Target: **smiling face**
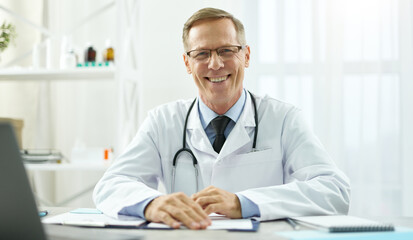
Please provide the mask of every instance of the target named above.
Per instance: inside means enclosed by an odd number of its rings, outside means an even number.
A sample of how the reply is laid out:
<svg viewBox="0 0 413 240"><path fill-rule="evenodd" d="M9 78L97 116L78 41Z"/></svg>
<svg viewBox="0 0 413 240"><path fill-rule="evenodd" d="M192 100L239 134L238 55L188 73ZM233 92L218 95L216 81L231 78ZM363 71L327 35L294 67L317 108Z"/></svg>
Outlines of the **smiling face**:
<svg viewBox="0 0 413 240"><path fill-rule="evenodd" d="M244 68L248 67L249 63L250 50L248 46L242 49L230 59L223 59L217 55L216 51L212 51L211 56L208 61L204 61L200 62L184 54L184 59L188 74L191 74L198 88L200 97L205 104L214 111L219 114L225 113L228 109L234 105L241 95L243 87L244 72ZM240 45L237 39L237 35L235 27L232 21L226 17L219 19L208 19L195 22L189 32L187 41L189 50L208 49L214 49L226 46Z"/></svg>

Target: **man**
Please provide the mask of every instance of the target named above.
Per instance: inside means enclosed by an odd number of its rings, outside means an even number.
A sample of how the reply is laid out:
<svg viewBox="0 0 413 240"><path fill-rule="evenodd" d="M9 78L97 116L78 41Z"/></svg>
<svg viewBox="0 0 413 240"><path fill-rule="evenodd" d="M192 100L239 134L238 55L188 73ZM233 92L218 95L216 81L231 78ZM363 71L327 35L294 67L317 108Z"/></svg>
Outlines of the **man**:
<svg viewBox="0 0 413 240"><path fill-rule="evenodd" d="M143 217L150 221L163 222L177 229L181 223L191 229L203 229L210 225L209 213L218 213L233 218L243 218L257 216L264 220L306 215L346 214L349 206L349 185L347 177L336 167L318 140L304 122L300 111L291 105L266 97L255 96L243 89L244 69L250 65L250 47L246 45L244 29L242 23L227 12L218 9L206 8L200 10L190 17L184 26L183 37L185 52L183 57L188 73L192 75L200 94L191 108L192 100L175 102L163 105L151 111L127 150L116 160L97 185L94 192L94 200L98 208L109 215L125 214ZM195 174L190 174L190 170L176 174L174 156L182 146L181 139L185 139L184 146L192 152L197 162ZM174 191L184 185L190 185L195 183L196 187L192 195ZM192 159L186 156L177 159L177 166L192 166ZM165 185L167 194L157 191L160 183ZM175 178L184 178L180 182Z"/></svg>

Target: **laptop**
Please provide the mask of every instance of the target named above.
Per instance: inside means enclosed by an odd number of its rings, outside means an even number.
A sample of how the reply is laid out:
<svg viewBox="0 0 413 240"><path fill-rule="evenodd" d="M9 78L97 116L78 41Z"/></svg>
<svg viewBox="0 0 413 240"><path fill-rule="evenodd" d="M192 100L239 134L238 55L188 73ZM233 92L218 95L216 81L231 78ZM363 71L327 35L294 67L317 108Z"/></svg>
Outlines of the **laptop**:
<svg viewBox="0 0 413 240"><path fill-rule="evenodd" d="M79 228L53 225L47 226L47 231L43 228L33 194L26 174L14 132L11 125L7 123L0 123L0 238L10 240L34 239L39 240L87 239L142 239L142 235L134 236L127 234L112 232L108 229L101 229Z"/></svg>

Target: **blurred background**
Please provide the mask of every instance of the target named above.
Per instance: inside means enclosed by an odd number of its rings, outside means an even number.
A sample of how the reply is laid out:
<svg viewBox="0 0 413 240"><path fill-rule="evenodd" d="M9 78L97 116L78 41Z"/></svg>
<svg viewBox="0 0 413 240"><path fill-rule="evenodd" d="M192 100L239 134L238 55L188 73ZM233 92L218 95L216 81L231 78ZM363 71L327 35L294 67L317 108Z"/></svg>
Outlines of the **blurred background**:
<svg viewBox="0 0 413 240"><path fill-rule="evenodd" d="M256 94L271 96L302 108L309 123L337 164L350 177L352 188L350 214L364 216L413 216L413 106L413 14L413 2L409 0L260 0L255 1L239 0L192 1L140 0L59 0L0 0L0 21L13 24L16 35L13 42L0 52L0 118L22 119L22 149L59 149L69 163L77 162L79 166L62 170L52 167L28 167L31 181L41 203L80 207L93 206L90 190L104 172L106 164L95 169L78 167L88 161L84 154L113 148L113 159L118 156L133 137L149 110L158 105L175 100L197 97L197 90L183 63L183 48L181 38L183 24L194 12L203 7L216 7L229 11L245 24L247 41L251 48L251 65L246 71L244 86ZM96 52L96 66L85 66L85 53L91 46ZM110 47L114 49L115 57L108 65L104 55ZM77 67L70 63L71 56L75 56ZM93 159L94 163L104 163L102 159Z"/></svg>

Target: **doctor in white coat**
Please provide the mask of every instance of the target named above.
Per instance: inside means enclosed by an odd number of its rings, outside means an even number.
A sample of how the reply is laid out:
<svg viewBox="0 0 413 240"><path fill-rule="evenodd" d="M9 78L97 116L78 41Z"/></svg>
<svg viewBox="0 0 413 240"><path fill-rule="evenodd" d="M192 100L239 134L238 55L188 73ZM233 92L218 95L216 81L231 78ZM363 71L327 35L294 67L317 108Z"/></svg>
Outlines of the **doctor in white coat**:
<svg viewBox="0 0 413 240"><path fill-rule="evenodd" d="M98 209L112 216L123 214L143 217L150 221L163 222L177 229L181 223L192 229L203 229L210 225L209 214L215 212L234 218L257 216L264 220L307 215L347 214L349 208L350 190L348 179L336 166L320 142L304 121L301 111L293 106L268 97L261 97L251 94L243 88L244 70L250 64L250 47L246 45L244 29L241 22L228 13L218 9L207 8L197 11L184 25L183 38L185 53L183 57L187 70L192 76L200 92L190 111L192 100L182 100L163 105L151 111L133 140L122 155L115 161L95 187L94 200ZM222 147L215 148L215 140L219 138L212 125L215 117L223 115L230 119L224 133L225 142ZM183 147L188 148L196 160L187 152L181 153L174 165L173 160L177 151ZM166 193L158 191L160 183L164 185ZM253 148L255 133L257 145Z"/></svg>

